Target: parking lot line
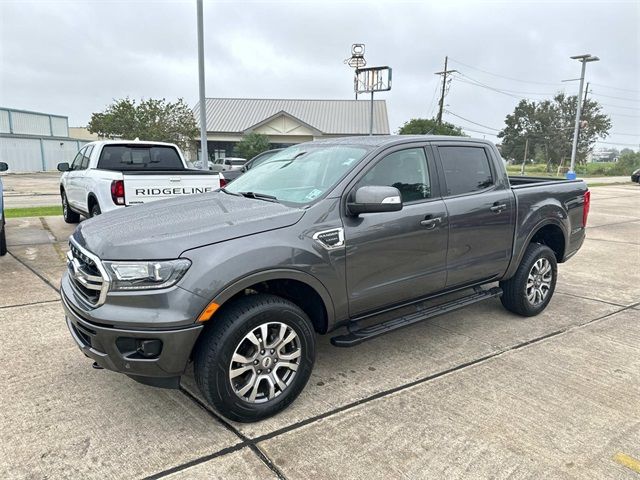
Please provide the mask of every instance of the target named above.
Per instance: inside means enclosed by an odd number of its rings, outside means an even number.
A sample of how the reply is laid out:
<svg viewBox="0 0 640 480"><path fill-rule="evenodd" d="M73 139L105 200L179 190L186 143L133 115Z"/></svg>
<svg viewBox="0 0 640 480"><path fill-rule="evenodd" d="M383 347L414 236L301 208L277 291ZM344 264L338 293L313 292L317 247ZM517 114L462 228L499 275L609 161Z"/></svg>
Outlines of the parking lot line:
<svg viewBox="0 0 640 480"><path fill-rule="evenodd" d="M640 473L640 461L626 454L620 452L613 457L616 462L628 468L637 473Z"/></svg>

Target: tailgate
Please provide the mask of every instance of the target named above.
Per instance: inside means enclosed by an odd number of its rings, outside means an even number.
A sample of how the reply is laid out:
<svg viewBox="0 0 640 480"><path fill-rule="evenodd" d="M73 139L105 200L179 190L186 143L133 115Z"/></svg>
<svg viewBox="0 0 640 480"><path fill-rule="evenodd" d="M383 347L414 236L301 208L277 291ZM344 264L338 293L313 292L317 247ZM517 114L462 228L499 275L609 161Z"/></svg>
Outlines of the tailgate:
<svg viewBox="0 0 640 480"><path fill-rule="evenodd" d="M148 174L143 175L137 174L134 175L124 174L125 199L126 205L135 205L178 196L210 192L218 188L220 181L218 175L212 175L208 174L204 175L182 174L177 172L174 174L168 174L164 173L160 175Z"/></svg>

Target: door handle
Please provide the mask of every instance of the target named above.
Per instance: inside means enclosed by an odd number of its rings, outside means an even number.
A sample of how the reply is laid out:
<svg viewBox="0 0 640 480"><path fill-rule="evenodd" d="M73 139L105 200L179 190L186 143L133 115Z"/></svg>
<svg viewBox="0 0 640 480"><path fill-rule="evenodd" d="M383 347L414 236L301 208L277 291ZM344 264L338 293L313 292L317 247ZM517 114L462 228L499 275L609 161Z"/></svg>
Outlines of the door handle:
<svg viewBox="0 0 640 480"><path fill-rule="evenodd" d="M433 218L425 218L424 220L420 221L420 225L424 227L429 230L431 230L441 223L441 217L437 217Z"/></svg>
<svg viewBox="0 0 640 480"><path fill-rule="evenodd" d="M491 208L490 206L490 210L495 213L499 213L506 209L508 205L504 204L498 204L498 202L495 202Z"/></svg>

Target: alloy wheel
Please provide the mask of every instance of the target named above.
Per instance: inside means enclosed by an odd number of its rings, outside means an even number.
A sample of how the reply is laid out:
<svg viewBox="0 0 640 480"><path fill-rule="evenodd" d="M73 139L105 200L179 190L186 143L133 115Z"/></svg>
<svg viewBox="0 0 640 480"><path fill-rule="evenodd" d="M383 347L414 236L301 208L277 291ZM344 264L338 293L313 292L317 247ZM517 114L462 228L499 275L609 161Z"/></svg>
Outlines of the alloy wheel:
<svg viewBox="0 0 640 480"><path fill-rule="evenodd" d="M246 402L255 403L264 403L282 394L292 382L300 365L300 359L302 351L300 338L293 328L281 322L266 322L251 330L239 343L234 351L229 368L229 380L236 395Z"/></svg>

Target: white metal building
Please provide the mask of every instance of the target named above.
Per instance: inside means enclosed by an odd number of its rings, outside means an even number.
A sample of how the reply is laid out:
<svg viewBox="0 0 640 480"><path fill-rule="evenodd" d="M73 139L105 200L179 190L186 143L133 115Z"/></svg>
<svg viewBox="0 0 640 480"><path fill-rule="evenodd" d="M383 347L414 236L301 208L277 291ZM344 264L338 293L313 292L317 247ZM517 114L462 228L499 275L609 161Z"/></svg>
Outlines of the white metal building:
<svg viewBox="0 0 640 480"><path fill-rule="evenodd" d="M54 171L58 163L71 161L81 146L88 142L85 140L69 138L68 118L64 116L6 108L0 107L0 161L6 162L9 166L9 172Z"/></svg>
<svg viewBox="0 0 640 480"><path fill-rule="evenodd" d="M205 103L208 151L211 158L232 156L235 145L248 133L255 132L267 135L271 143L271 148L283 147L320 138L368 135L371 105L369 100L327 100L305 99L257 99L235 98L207 98ZM374 100L373 135L389 135L389 124L385 100ZM195 118L199 119L199 103L193 109Z"/></svg>

